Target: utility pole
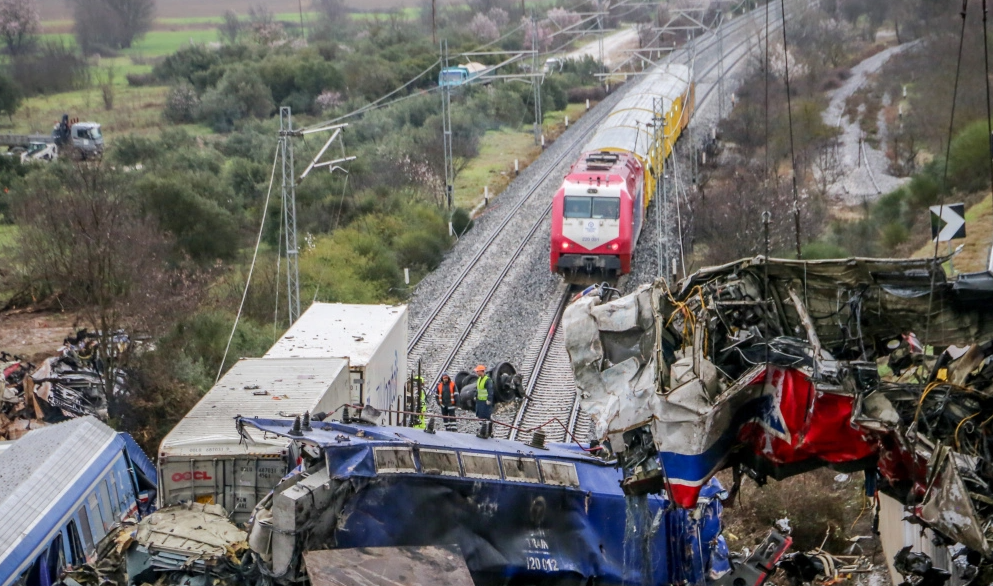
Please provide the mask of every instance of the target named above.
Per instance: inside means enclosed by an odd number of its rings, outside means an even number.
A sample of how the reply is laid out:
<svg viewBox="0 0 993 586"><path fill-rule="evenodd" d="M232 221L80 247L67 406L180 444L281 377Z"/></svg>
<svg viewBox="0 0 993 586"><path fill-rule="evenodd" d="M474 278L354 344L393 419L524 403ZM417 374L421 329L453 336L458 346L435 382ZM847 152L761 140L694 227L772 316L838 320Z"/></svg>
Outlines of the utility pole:
<svg viewBox="0 0 993 586"><path fill-rule="evenodd" d="M658 270L658 276L663 277L666 273L666 266L663 241L664 237L663 230L662 212L663 198L662 194L664 178L663 160L660 156L658 160L652 161L656 178L654 196L656 200L655 217L657 234L656 239ZM662 105L658 104L658 99L652 98L654 144L659 145L661 136L664 132L664 120L660 114Z"/></svg>
<svg viewBox="0 0 993 586"><path fill-rule="evenodd" d="M451 86L446 83L442 87L442 105L444 162L445 188L445 197L447 208L451 209L453 205L454 191L454 168L452 142L451 107ZM443 71L448 68L448 50L447 39L443 39L441 46L441 54Z"/></svg>
<svg viewBox="0 0 993 586"><path fill-rule="evenodd" d="M604 30L602 17L603 7L603 0L597 0L597 24L599 33L598 36L599 63L600 63L600 73L606 73L606 67L604 59ZM606 83L606 77L602 77L603 83Z"/></svg>
<svg viewBox="0 0 993 586"><path fill-rule="evenodd" d="M301 32L301 38L306 40L306 29L305 29L303 13L302 8L302 0L298 0L298 4L300 20Z"/></svg>
<svg viewBox="0 0 993 586"><path fill-rule="evenodd" d="M532 83L534 91L535 118L534 135L535 145L539 145L541 141L543 118L541 103L541 82L543 74L539 77L538 60L538 43L537 20L533 12L531 13L532 34Z"/></svg>
<svg viewBox="0 0 993 586"><path fill-rule="evenodd" d="M299 271L299 253L297 231L295 189L296 182L292 142L292 138L318 132L334 131L331 136L299 177L301 181L315 168L326 168L333 173L335 169L344 170L337 164L355 160L355 156L345 156L342 142L342 158L322 162L321 159L333 142L340 137L347 124L341 124L305 129L292 129L291 107L280 107L279 149L282 166L281 192L287 266L288 317L291 325L297 320L300 314Z"/></svg>
<svg viewBox="0 0 993 586"><path fill-rule="evenodd" d="M721 12L717 30L718 38L719 55L718 72L718 93L719 115L719 120L723 120L725 116L724 111L724 73L723 28L724 15Z"/></svg>
<svg viewBox="0 0 993 586"><path fill-rule="evenodd" d="M293 133L290 107L280 107L280 152L282 168L282 181L281 185L282 207L284 226L287 274L288 308L289 321L291 325L296 321L300 314L298 249L293 154L291 137Z"/></svg>

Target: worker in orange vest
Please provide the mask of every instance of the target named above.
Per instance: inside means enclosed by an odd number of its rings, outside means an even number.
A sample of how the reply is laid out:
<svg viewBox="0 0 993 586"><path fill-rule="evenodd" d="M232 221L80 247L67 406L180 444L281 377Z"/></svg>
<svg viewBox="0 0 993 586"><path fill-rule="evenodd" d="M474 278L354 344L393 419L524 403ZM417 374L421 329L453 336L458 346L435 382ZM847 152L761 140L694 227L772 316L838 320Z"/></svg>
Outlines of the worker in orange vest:
<svg viewBox="0 0 993 586"><path fill-rule="evenodd" d="M443 419L448 423L448 420L455 415L455 408L457 404L457 395L455 383L450 378L448 374L443 374L441 380L437 386L437 398Z"/></svg>

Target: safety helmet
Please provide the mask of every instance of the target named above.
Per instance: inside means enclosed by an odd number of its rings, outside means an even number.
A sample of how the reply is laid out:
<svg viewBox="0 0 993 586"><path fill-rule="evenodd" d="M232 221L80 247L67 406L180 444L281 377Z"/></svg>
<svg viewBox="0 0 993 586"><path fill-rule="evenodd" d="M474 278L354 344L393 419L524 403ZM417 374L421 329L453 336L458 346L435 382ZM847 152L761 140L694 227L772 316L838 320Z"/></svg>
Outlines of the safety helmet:
<svg viewBox="0 0 993 586"><path fill-rule="evenodd" d="M485 372L486 368L484 364L480 364L476 366L474 370L478 373Z"/></svg>

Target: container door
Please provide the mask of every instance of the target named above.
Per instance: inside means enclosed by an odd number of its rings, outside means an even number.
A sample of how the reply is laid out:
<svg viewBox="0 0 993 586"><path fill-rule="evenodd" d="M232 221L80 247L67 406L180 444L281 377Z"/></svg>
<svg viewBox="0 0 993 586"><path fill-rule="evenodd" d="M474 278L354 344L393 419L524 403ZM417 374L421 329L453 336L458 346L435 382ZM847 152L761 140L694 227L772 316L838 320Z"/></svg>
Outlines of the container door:
<svg viewBox="0 0 993 586"><path fill-rule="evenodd" d="M263 459L259 458L240 458L235 460L234 491L232 506L226 507L236 521L247 520L257 503L268 494L285 474L285 463L282 458Z"/></svg>
<svg viewBox="0 0 993 586"><path fill-rule="evenodd" d="M219 469L223 461L207 460L176 460L165 463L161 468L162 482L164 493L161 498L164 506L192 501L204 503L215 503L218 499L220 487L218 483L223 482L218 473L224 471Z"/></svg>

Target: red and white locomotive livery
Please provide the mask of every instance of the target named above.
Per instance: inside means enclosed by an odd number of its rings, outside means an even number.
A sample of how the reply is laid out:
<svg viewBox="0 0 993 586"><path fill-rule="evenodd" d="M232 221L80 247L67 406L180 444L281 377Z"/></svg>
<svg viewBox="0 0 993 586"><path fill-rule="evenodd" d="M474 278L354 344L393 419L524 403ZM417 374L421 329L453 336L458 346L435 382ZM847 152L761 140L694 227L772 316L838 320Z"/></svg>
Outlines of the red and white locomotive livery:
<svg viewBox="0 0 993 586"><path fill-rule="evenodd" d="M551 270L563 275L567 281L577 283L616 278L630 272L631 262L644 220L645 210L654 195L657 181L675 142L688 122L694 102L694 87L690 80L690 69L682 64L660 67L647 75L621 99L585 146L579 160L573 165L553 199L551 238Z"/></svg>

